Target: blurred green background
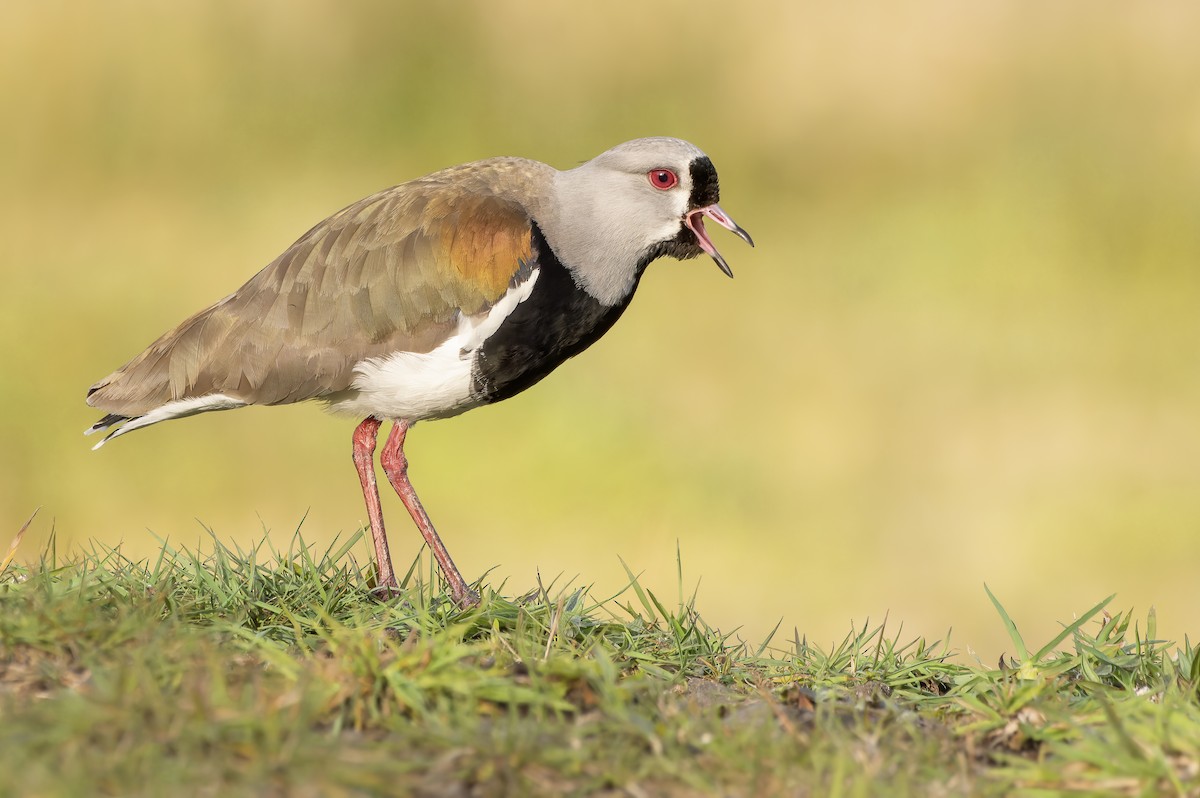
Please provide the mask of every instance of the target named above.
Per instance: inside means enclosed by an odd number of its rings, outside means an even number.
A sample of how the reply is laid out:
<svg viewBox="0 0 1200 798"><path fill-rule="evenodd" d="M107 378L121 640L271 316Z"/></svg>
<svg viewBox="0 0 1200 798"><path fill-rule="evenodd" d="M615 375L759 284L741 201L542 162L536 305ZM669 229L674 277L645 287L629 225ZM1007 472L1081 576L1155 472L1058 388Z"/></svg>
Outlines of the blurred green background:
<svg viewBox="0 0 1200 798"><path fill-rule="evenodd" d="M222 540L247 545L266 531L283 547L298 524L314 543L353 531L366 519L350 457L350 424L308 405L212 415L142 431L93 454L80 432L99 415L83 404L84 390L185 316L233 290L323 216L372 191L450 164L501 154L530 156L566 169L629 137L675 134L704 147L721 171L722 205L757 239L754 251L719 230L715 234L738 278L727 281L709 260L656 263L627 316L600 344L518 399L447 422L421 424L409 439L414 481L463 571L516 593L557 575L614 592L625 581L618 554L664 599L676 597L675 546L707 620L758 642L776 622L826 643L868 617L939 638L991 661L1010 645L981 587L987 581L1031 640L1045 641L1063 621L1115 590L1119 607L1158 608L1161 633L1178 639L1200 628L1200 58L1200 6L1188 3L913 2L909 3L523 3L69 2L9 0L0 6L0 447L0 548L36 506L43 506L19 555L33 559L54 528L61 548L97 540L145 557L162 537L194 546L210 525ZM420 541L395 496L386 496L394 556L403 569Z"/></svg>

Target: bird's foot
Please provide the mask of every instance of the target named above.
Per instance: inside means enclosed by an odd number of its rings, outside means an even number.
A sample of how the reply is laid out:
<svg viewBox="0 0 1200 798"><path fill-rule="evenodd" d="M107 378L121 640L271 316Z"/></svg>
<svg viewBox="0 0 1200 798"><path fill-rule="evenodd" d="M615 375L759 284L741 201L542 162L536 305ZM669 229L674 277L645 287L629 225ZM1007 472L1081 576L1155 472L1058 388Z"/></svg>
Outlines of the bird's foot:
<svg viewBox="0 0 1200 798"><path fill-rule="evenodd" d="M452 588L451 593L452 600L461 609L466 610L473 609L479 606L481 602L481 598L479 593L464 585L460 587Z"/></svg>
<svg viewBox="0 0 1200 798"><path fill-rule="evenodd" d="M402 592L398 584L392 582L377 585L369 591L369 595L379 601L385 602L401 596Z"/></svg>
<svg viewBox="0 0 1200 798"><path fill-rule="evenodd" d="M469 610L478 607L482 601L479 593L464 584L456 587L451 587L450 593L452 600L457 607L463 610ZM379 601L386 602L402 596L403 592L397 583L385 583L376 586L369 591L369 595Z"/></svg>

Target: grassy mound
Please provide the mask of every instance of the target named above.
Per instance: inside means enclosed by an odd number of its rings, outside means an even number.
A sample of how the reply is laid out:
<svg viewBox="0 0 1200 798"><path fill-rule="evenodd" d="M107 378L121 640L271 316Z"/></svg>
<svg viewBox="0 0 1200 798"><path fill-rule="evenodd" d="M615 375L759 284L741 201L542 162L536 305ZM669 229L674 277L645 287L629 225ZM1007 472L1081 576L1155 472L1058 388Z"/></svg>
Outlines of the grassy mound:
<svg viewBox="0 0 1200 798"><path fill-rule="evenodd" d="M1119 794L1200 794L1200 658L1187 640L1180 649L1155 640L1153 613L1143 629L1126 614L1108 615L1100 602L1039 651L1029 651L998 601L997 607L1012 636L1016 656L994 669L951 661L946 645L903 640L884 625L858 628L827 650L801 638L752 646L704 623L693 595L665 603L633 577L619 595L595 600L586 589L542 585L515 599L486 588L481 607L463 612L451 605L417 563L409 572L402 597L382 602L371 597L372 573L347 557L355 538L315 556L298 536L287 551L234 551L217 544L206 554L163 548L156 561L132 562L116 550L96 550L61 560L50 547L36 566L7 566L0 578L0 795L655 795L983 795L1073 789Z"/></svg>

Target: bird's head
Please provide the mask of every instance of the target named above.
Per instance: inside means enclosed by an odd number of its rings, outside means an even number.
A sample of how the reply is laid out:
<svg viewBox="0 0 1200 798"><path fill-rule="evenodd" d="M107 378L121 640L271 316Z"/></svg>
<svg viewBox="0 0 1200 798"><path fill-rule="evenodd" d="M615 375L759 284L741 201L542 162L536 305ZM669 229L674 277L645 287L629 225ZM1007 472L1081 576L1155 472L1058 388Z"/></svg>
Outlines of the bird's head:
<svg viewBox="0 0 1200 798"><path fill-rule="evenodd" d="M616 146L573 170L558 173L555 186L560 212L546 233L551 245L588 291L609 305L626 297L647 264L660 256L687 259L705 253L711 256L724 273L732 277L732 271L704 228L706 218L731 231L753 246L752 238L720 208L717 172L708 156L694 145L674 137L641 138Z"/></svg>

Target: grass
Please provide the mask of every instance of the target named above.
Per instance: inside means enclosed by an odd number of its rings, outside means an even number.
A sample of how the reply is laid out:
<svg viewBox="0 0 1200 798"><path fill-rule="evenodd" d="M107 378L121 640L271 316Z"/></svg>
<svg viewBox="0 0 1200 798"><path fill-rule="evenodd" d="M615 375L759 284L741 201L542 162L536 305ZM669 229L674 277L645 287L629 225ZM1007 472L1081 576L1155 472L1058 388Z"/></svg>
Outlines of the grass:
<svg viewBox="0 0 1200 798"><path fill-rule="evenodd" d="M755 646L706 624L692 594L667 603L635 578L618 595L596 599L584 588L542 584L516 599L485 588L481 607L463 612L449 603L419 562L408 571L402 598L384 603L369 598L373 572L348 557L357 535L314 556L298 534L287 551L227 548L215 540L207 554L162 547L156 559L136 562L103 547L62 559L51 544L35 566L8 565L0 576L0 792L4 795L778 795L1041 795L1069 789L1121 795L1200 795L1200 658L1189 640L1178 648L1156 639L1153 613L1141 624L1098 603L1033 652L993 596L1015 650L996 667L950 661L948 644L909 639L888 624L864 624L827 649L796 635L786 644L777 635Z"/></svg>

